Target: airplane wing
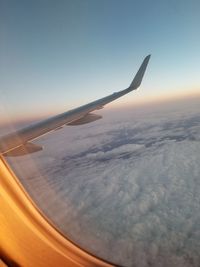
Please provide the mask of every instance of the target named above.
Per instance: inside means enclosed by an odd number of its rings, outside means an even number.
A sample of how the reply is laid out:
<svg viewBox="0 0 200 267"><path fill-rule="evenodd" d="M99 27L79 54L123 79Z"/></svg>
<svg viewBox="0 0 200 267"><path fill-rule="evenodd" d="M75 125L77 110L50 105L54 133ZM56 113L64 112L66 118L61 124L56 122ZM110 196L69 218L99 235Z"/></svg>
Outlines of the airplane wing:
<svg viewBox="0 0 200 267"><path fill-rule="evenodd" d="M95 110L102 109L105 105L130 92L138 88L140 85L148 63L150 58L149 54L143 61L132 82L128 88L112 94L100 99L90 103L68 111L58 115L49 118L24 128L13 133L8 134L0 137L0 154L7 156L19 156L39 151L43 149L42 147L34 144L30 142L30 141L39 137L51 131L61 129L65 125L79 125L87 123L92 122L103 117L92 113L91 112Z"/></svg>

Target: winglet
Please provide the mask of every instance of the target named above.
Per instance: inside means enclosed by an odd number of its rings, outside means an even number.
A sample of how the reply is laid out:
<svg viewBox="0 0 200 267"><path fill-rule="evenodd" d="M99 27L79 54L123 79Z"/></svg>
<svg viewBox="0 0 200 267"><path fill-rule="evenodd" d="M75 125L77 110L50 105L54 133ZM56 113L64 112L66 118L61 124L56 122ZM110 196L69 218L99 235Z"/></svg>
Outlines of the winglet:
<svg viewBox="0 0 200 267"><path fill-rule="evenodd" d="M136 89L139 87L142 81L142 79L143 77L147 66L151 55L147 55L149 56L146 56L144 60L143 61L143 62L140 67L133 80L129 87L131 90Z"/></svg>

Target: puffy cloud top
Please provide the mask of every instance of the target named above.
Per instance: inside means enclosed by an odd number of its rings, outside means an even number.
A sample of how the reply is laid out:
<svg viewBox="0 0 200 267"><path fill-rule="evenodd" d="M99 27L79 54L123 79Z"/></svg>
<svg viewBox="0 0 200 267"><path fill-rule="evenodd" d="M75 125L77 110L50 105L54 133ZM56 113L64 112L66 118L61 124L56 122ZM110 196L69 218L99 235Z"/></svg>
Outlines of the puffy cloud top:
<svg viewBox="0 0 200 267"><path fill-rule="evenodd" d="M199 225L200 213L200 115L198 107L188 106L182 110L179 105L178 108L131 111L125 111L117 117L109 116L100 122L79 127L67 127L61 131L38 139L37 143L44 145L45 150L34 155L9 160L27 190L41 209L64 234L79 245L102 258L123 266L138 266L142 267L153 266L199 266L200 260L200 230Z"/></svg>

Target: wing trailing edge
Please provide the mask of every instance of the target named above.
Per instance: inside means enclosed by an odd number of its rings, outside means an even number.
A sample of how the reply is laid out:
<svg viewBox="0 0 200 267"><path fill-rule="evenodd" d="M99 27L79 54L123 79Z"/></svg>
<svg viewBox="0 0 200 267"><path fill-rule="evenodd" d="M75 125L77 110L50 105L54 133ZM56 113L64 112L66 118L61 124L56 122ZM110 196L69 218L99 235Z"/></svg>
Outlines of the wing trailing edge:
<svg viewBox="0 0 200 267"><path fill-rule="evenodd" d="M10 157L22 156L24 155L33 153L43 150L43 147L29 142L28 142L24 144L11 150L6 152L5 154L4 152L4 156L12 156Z"/></svg>
<svg viewBox="0 0 200 267"><path fill-rule="evenodd" d="M91 113L90 113L88 114L87 114L83 117L79 119L69 123L66 125L75 126L85 124L92 122L93 122L102 118L102 116L100 115L95 114Z"/></svg>

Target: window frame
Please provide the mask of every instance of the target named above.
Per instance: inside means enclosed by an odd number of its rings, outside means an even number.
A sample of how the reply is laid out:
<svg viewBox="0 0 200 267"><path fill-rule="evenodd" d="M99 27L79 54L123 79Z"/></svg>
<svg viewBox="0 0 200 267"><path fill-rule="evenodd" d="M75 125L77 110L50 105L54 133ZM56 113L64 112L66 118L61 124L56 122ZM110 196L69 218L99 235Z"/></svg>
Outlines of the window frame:
<svg viewBox="0 0 200 267"><path fill-rule="evenodd" d="M88 253L74 244L59 232L40 211L29 196L4 158L0 155L0 179L1 183L0 190L0 208L1 212L0 216L1 242L0 253L2 254L2 258L5 258L9 261L13 262L17 265L24 266L46 266L50 267L59 266L93 266L110 267L115 265L113 265Z"/></svg>

